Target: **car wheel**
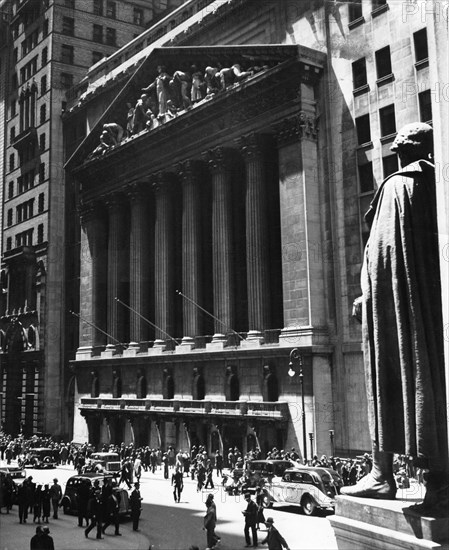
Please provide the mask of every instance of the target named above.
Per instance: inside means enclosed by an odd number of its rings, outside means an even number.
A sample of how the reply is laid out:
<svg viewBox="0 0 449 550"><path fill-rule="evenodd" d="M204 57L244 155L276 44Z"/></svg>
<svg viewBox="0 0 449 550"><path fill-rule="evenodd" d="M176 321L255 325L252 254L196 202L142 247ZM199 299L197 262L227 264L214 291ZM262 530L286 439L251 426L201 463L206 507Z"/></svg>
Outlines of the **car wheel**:
<svg viewBox="0 0 449 550"><path fill-rule="evenodd" d="M316 505L314 501L311 496L305 495L307 496L304 496L301 503L302 509L305 515L310 516L311 516L315 513L316 509Z"/></svg>

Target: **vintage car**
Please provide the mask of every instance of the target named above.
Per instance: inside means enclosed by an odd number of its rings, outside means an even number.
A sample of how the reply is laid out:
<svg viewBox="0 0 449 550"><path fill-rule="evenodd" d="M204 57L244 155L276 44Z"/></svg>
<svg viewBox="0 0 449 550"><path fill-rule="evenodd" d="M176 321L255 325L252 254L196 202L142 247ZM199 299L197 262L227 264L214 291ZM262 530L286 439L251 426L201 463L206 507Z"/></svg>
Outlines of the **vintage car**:
<svg viewBox="0 0 449 550"><path fill-rule="evenodd" d="M32 468L43 469L47 469L56 468L57 462L57 458L56 456L58 452L53 449L49 448L42 447L40 448L31 448L27 454L24 460L20 461L23 466L28 466Z"/></svg>
<svg viewBox="0 0 449 550"><path fill-rule="evenodd" d="M108 473L116 476L120 476L121 464L120 458L117 453L109 452L93 452L89 457L84 467L83 468L83 472L87 472Z"/></svg>
<svg viewBox="0 0 449 550"><path fill-rule="evenodd" d="M245 467L237 467L233 469L230 476L227 476L224 484L225 491L231 494L239 494L245 491L254 493L257 486L266 483L270 483L274 480L280 480L285 470L294 466L293 462L289 460L279 459L267 459L263 460L250 460L246 462Z"/></svg>
<svg viewBox="0 0 449 550"><path fill-rule="evenodd" d="M88 472L80 475L75 475L69 478L66 484L65 491L61 503L61 505L65 514L77 514L77 491L81 484L87 481L90 485L90 487L94 487L94 482L98 480L100 489L104 485L105 479L110 479L113 485L120 494L120 504L119 513L122 517L130 514L129 497L127 490L119 487L118 488L113 475L92 472Z"/></svg>
<svg viewBox="0 0 449 550"><path fill-rule="evenodd" d="M26 477L26 471L23 467L19 466L5 465L7 466L1 466L0 469L0 473L5 475L10 474L11 478L16 482L20 482L24 480Z"/></svg>
<svg viewBox="0 0 449 550"><path fill-rule="evenodd" d="M312 515L319 510L335 510L335 498L339 493L343 483L340 475L332 469L320 467L309 467L305 466L286 469L280 481L274 480L270 483L266 483L264 487L264 505L269 506L275 503L289 504L301 506L303 512L307 515Z"/></svg>

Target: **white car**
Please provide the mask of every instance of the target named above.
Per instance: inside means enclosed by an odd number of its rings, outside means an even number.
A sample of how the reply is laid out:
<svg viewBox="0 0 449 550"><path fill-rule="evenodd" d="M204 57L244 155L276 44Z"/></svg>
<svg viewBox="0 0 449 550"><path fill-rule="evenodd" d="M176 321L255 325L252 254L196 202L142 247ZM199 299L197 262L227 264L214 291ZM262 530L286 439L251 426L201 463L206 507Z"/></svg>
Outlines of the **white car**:
<svg viewBox="0 0 449 550"><path fill-rule="evenodd" d="M343 485L341 477L338 473L329 468L311 467L303 466L305 467L291 468L286 470L281 480L265 484L264 489L264 504L269 506L273 503L281 503L301 506L305 515L312 515L318 510L335 510L335 497L339 494L341 486Z"/></svg>

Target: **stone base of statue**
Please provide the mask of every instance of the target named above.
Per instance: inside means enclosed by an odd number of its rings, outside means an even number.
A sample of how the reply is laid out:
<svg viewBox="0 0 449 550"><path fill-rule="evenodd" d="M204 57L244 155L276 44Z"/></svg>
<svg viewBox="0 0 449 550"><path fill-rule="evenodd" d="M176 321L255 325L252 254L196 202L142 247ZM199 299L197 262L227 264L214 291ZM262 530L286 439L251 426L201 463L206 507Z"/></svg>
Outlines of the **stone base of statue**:
<svg viewBox="0 0 449 550"><path fill-rule="evenodd" d="M410 507L423 500L425 490L423 486L412 482L411 488L404 490L399 490L396 500L383 500L359 498L346 496L338 496L335 515L328 517L335 534L339 550L387 550L449 549L449 510L448 517L442 518L427 517L413 511Z"/></svg>

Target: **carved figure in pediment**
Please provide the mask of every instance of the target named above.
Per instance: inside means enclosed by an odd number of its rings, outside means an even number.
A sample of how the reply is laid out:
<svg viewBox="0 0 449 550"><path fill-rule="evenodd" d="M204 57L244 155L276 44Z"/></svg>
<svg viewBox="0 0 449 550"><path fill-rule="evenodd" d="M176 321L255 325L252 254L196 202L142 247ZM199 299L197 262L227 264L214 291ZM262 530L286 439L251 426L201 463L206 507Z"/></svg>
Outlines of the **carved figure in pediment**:
<svg viewBox="0 0 449 550"><path fill-rule="evenodd" d="M170 82L170 86L172 94L172 100L177 108L182 108L186 109L191 106L190 91L192 83L192 78L190 73L179 70L174 72L172 80Z"/></svg>
<svg viewBox="0 0 449 550"><path fill-rule="evenodd" d="M205 70L204 78L206 85L206 92L207 96L212 95L216 93L220 90L220 80L219 69L216 67L207 66Z"/></svg>
<svg viewBox="0 0 449 550"><path fill-rule="evenodd" d="M228 68L224 68L219 71L220 85L222 90L224 90L230 86L247 78L254 73L251 71L242 71L240 64L235 64Z"/></svg>
<svg viewBox="0 0 449 550"><path fill-rule="evenodd" d="M157 68L158 74L154 82L147 87L142 89L143 92L147 93L155 90L158 102L158 114L157 116L162 118L167 112L167 102L170 97L170 82L172 78L167 72L166 67L160 64Z"/></svg>
<svg viewBox="0 0 449 550"><path fill-rule="evenodd" d="M117 145L121 142L124 133L123 128L119 125L115 123L107 123L103 125L103 130L100 136L100 143L95 150L91 153L90 157L99 156L103 154L111 148Z"/></svg>
<svg viewBox="0 0 449 550"><path fill-rule="evenodd" d="M130 137L131 136L133 132L134 122L134 112L135 110L131 103L128 102L126 105L128 110L127 113L126 135L126 137Z"/></svg>
<svg viewBox="0 0 449 550"><path fill-rule="evenodd" d="M204 98L206 85L204 80L203 73L199 71L196 65L193 65L191 68L192 79L191 92L191 102L195 103L202 100Z"/></svg>
<svg viewBox="0 0 449 550"><path fill-rule="evenodd" d="M149 98L147 94L142 94L138 100L134 109L133 124L133 133L136 134L140 132L145 129L147 124L151 119L151 112Z"/></svg>

